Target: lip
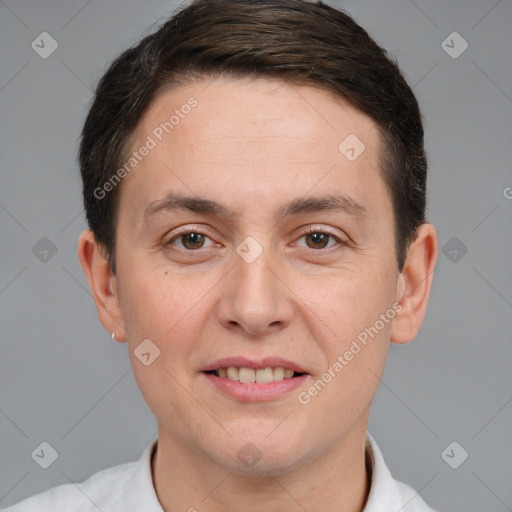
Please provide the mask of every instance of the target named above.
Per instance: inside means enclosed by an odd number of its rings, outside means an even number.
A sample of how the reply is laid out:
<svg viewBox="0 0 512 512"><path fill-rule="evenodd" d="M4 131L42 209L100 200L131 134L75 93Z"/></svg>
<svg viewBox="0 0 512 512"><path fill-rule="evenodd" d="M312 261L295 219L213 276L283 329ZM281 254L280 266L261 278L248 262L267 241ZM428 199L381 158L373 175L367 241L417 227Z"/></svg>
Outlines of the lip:
<svg viewBox="0 0 512 512"><path fill-rule="evenodd" d="M215 370L222 368L235 367L239 368L243 367L255 369L261 369L269 367L275 368L277 367L281 367L292 370L299 373L310 374L307 370L295 362L278 357L266 357L262 359L251 359L241 356L243 357L230 357L219 359L200 370L204 372Z"/></svg>
<svg viewBox="0 0 512 512"><path fill-rule="evenodd" d="M219 390L233 398L243 402L257 402L273 400L279 398L301 386L310 375L306 374L273 382L265 383L242 383L238 381L232 381L227 378L219 377L213 374L203 373L204 377Z"/></svg>

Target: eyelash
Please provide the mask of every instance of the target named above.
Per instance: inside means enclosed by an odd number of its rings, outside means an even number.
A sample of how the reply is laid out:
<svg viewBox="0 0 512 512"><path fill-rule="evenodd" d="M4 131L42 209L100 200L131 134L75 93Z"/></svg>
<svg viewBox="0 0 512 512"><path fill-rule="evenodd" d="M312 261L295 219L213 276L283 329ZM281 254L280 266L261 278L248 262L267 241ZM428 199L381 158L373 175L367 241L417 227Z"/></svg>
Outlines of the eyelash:
<svg viewBox="0 0 512 512"><path fill-rule="evenodd" d="M300 235L299 239L300 239L307 235L314 234L324 234L335 240L340 247L337 249L335 247L314 249L315 248L305 248L316 253L321 252L330 252L330 250L338 250L348 244L342 240L332 232L323 228L319 228L312 226ZM183 236L194 233L204 236L210 239L210 237L199 229L188 228L177 233L170 239L166 242L164 242L164 247L172 246L174 241L181 238ZM197 252L201 252L207 248L194 249L178 248L180 250L190 253Z"/></svg>

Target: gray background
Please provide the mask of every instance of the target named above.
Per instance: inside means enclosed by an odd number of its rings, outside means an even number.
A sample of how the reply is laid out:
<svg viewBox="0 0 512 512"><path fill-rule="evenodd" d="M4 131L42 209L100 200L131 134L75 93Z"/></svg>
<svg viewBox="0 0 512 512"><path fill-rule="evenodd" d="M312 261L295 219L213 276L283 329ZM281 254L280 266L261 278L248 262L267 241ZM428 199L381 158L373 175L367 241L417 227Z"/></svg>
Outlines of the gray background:
<svg viewBox="0 0 512 512"><path fill-rule="evenodd" d="M414 486L433 507L446 511L483 512L512 510L512 343L512 199L512 80L512 4L510 0L353 0L328 3L348 10L399 61L423 108L429 164L429 219L437 226L441 248L427 318L416 341L404 346L393 346L373 408L369 430L376 439L394 476ZM115 344L100 324L76 252L77 238L85 227L76 154L79 133L94 86L111 59L173 11L176 4L168 1L4 1L0 1L0 116L1 154L0 223L2 236L0 280L1 334L0 380L0 507L61 483L80 482L98 470L138 458L146 445L157 435L156 422L135 384L125 344ZM58 459L45 471L35 463L30 454L44 440L58 451ZM30 46L42 31L48 31L60 46L48 59L42 59ZM440 455L453 440L469 453L468 460L453 470ZM441 44L455 30L470 44L458 58L452 58ZM33 247L43 237L50 239L58 251L45 262ZM462 448L457 447L450 453L452 464L461 458ZM454 52L461 48L461 40L448 41Z"/></svg>

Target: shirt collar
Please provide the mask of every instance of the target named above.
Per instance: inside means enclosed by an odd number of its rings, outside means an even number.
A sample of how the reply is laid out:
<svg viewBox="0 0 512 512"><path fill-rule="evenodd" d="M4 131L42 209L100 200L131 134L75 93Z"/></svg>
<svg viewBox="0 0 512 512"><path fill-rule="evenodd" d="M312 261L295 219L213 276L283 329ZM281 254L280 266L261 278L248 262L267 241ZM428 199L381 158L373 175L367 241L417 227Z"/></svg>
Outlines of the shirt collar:
<svg viewBox="0 0 512 512"><path fill-rule="evenodd" d="M159 512L164 512L157 496L152 477L151 464L151 459L157 446L158 438L156 438L146 447L141 457L135 466L134 470L126 484L125 493L125 497L118 512L134 511Z"/></svg>
<svg viewBox="0 0 512 512"><path fill-rule="evenodd" d="M404 505L401 501L400 493L395 480L392 476L383 458L383 456L374 438L367 431L366 438L366 457L370 464L371 485L365 508L362 512L379 512L383 510L400 510Z"/></svg>

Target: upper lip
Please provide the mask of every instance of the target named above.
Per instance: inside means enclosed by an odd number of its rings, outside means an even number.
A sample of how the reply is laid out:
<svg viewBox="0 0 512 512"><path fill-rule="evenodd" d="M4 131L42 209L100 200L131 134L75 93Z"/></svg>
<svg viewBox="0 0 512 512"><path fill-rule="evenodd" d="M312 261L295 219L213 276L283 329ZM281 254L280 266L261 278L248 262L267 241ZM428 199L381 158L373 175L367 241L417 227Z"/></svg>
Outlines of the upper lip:
<svg viewBox="0 0 512 512"><path fill-rule="evenodd" d="M243 367L257 369L261 369L270 367L275 368L280 367L293 370L299 373L310 373L300 365L292 361L284 359L280 357L266 357L262 359L249 359L246 357L228 357L219 359L200 370L204 372L208 371L217 370L221 368L236 367Z"/></svg>

